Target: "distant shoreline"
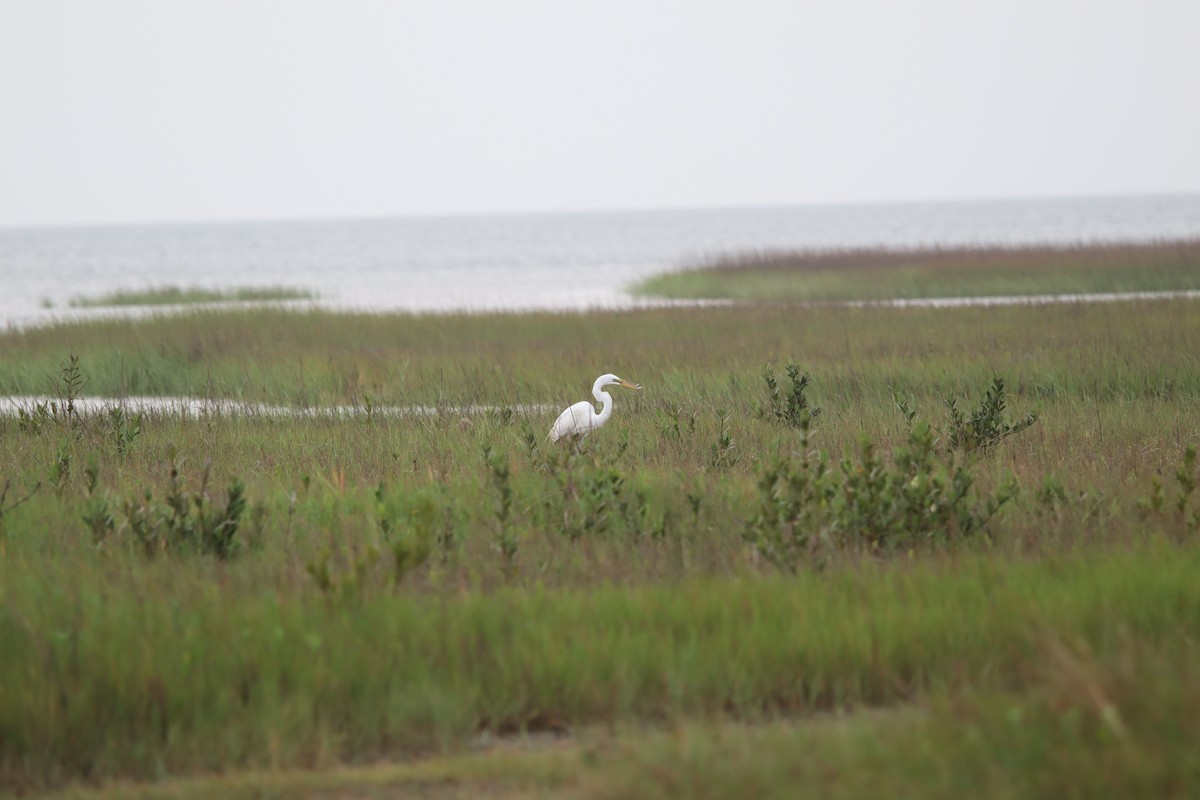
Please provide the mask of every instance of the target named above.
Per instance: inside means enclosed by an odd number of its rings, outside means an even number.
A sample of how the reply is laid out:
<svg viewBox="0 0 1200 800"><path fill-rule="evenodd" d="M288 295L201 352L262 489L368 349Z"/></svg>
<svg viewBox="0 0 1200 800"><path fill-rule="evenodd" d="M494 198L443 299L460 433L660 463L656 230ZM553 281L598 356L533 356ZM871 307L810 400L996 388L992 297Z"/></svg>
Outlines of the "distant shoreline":
<svg viewBox="0 0 1200 800"><path fill-rule="evenodd" d="M32 325L60 315L72 299L166 286L221 290L245 285L287 287L319 295L321 307L379 312L442 313L534 310L579 312L588 310L645 307L649 301L631 299L624 289L654 276L737 254L807 250L1013 247L1033 242L1053 246L1121 246L1200 237L1200 196L1167 197L752 208L747 209L584 213L495 217L413 218L10 230L0 228L0 324ZM965 288L956 295L1061 294L1200 288L1188 285L1057 286ZM936 295L922 287L899 293L879 289L871 300ZM832 299L827 295L791 299Z"/></svg>

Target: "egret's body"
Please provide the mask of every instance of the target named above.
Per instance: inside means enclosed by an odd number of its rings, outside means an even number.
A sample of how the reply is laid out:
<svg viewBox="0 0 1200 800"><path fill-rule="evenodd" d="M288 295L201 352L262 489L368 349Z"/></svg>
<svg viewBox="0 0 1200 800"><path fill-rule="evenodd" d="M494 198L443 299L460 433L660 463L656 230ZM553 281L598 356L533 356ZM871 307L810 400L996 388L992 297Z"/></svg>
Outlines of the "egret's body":
<svg viewBox="0 0 1200 800"><path fill-rule="evenodd" d="M572 405L563 411L553 424L549 436L554 443L562 439L577 440L582 438L592 431L604 425L611 416L613 409L613 399L603 388L610 385L618 385L628 389L641 390L640 384L632 384L613 374L605 374L596 379L591 393L602 406L598 414L590 402L582 401Z"/></svg>

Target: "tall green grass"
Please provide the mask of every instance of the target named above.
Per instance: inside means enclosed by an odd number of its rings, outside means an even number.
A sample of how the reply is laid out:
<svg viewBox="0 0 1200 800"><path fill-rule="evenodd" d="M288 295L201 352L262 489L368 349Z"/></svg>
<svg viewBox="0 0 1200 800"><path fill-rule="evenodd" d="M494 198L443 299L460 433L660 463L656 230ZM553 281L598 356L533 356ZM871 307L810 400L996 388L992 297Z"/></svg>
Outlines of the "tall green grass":
<svg viewBox="0 0 1200 800"><path fill-rule="evenodd" d="M1200 731L1194 638L1156 647L1129 637L1116 646L1097 651L1083 640L1048 641L1028 664L1030 685L1020 692L973 691L877 714L833 715L784 724L750 726L686 725L669 735L634 737L627 747L618 743L604 764L582 778L588 797L766 798L904 796L929 798L1187 797L1200 777L1200 760L1192 744Z"/></svg>
<svg viewBox="0 0 1200 800"><path fill-rule="evenodd" d="M595 722L705 715L747 718L891 704L962 688L1002 690L1022 686L1049 639L1077 640L1102 653L1116 652L1128 640L1167 646L1200 630L1200 562L1194 549L1146 545L1122 553L1064 555L1041 564L980 557L796 578L690 582L674 586L423 596L385 590L345 603L264 583L238 586L217 563L194 563L188 575L168 563L140 566L118 557L89 564L69 559L57 569L18 560L4 563L0 720L0 768L8 785L36 785L68 776L150 775L226 767L322 763L448 744L472 732L565 727Z"/></svg>

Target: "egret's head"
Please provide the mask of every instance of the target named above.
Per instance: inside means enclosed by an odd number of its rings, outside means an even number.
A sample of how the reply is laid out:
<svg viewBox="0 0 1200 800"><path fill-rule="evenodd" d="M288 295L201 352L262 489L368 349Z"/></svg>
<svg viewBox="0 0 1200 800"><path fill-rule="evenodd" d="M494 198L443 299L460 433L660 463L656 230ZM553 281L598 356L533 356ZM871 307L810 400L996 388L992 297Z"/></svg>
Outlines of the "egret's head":
<svg viewBox="0 0 1200 800"><path fill-rule="evenodd" d="M642 390L642 385L629 382L621 378L614 374L609 373L601 376L596 382L596 387L599 388L610 385L616 385L633 390Z"/></svg>

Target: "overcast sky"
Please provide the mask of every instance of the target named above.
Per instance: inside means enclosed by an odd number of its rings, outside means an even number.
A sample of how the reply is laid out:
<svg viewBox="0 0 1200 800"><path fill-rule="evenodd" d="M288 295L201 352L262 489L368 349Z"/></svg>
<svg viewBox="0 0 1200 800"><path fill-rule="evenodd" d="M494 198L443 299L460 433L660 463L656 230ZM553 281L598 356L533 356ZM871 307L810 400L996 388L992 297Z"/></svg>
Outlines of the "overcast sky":
<svg viewBox="0 0 1200 800"><path fill-rule="evenodd" d="M724 2L463 0L418 2L210 0L0 0L0 225L727 206L1200 191L1200 2L1193 0L831 1L728 0Z"/></svg>

